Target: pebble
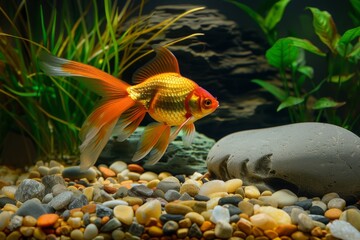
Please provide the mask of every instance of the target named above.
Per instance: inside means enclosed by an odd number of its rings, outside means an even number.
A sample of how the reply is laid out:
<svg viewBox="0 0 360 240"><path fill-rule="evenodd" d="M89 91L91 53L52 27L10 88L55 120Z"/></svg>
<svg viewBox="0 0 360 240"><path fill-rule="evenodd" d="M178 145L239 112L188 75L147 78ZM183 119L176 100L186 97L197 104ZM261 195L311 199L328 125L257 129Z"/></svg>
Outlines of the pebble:
<svg viewBox="0 0 360 240"><path fill-rule="evenodd" d="M360 239L360 232L349 223L344 221L338 220L336 220L329 224L329 228L332 235L340 239L349 239L356 240Z"/></svg>
<svg viewBox="0 0 360 240"><path fill-rule="evenodd" d="M179 225L176 221L170 220L166 222L165 223L163 226L163 233L166 235L170 235L174 233L179 229Z"/></svg>
<svg viewBox="0 0 360 240"><path fill-rule="evenodd" d="M196 223L194 223L190 226L189 230L188 235L190 238L194 238L199 239L202 237L202 233L199 227Z"/></svg>
<svg viewBox="0 0 360 240"><path fill-rule="evenodd" d="M348 222L353 226L359 231L360 231L360 210L356 209L346 209L341 215L339 219L340 220L342 220Z"/></svg>
<svg viewBox="0 0 360 240"><path fill-rule="evenodd" d="M164 198L169 202L171 202L177 200L181 197L181 194L177 191L173 190L169 190L165 193Z"/></svg>
<svg viewBox="0 0 360 240"><path fill-rule="evenodd" d="M172 214L186 215L187 213L192 212L192 208L182 204L173 203L169 203L165 205L165 209L167 213Z"/></svg>
<svg viewBox="0 0 360 240"><path fill-rule="evenodd" d="M83 231L82 231L78 229L75 229L71 231L70 235L71 239L76 240L80 240L84 239L84 236Z"/></svg>
<svg viewBox="0 0 360 240"><path fill-rule="evenodd" d="M0 213L0 231L2 231L7 227L9 223L11 218L11 214L9 212L5 211L4 211Z"/></svg>
<svg viewBox="0 0 360 240"><path fill-rule="evenodd" d="M213 193L224 192L226 192L227 189L224 181L220 180L214 180L207 182L203 184L200 188L199 192L197 193L200 195L208 196Z"/></svg>
<svg viewBox="0 0 360 240"><path fill-rule="evenodd" d="M342 210L341 210L337 208L331 208L333 209L328 209L324 214L324 216L330 219L331 220L339 219L342 213Z"/></svg>
<svg viewBox="0 0 360 240"><path fill-rule="evenodd" d="M237 196L228 196L230 197L226 197L220 198L218 204L220 205L231 204L235 206L239 206L238 205L242 199L241 197Z"/></svg>
<svg viewBox="0 0 360 240"><path fill-rule="evenodd" d="M85 178L90 181L93 181L96 177L96 172L94 169L90 168L86 170L80 170L80 167L78 166L70 166L72 167L68 167L63 170L62 173L63 178L68 178L72 180L76 179L80 179Z"/></svg>
<svg viewBox="0 0 360 240"><path fill-rule="evenodd" d="M320 215L324 215L325 212L321 207L317 206L311 206L309 210L310 214Z"/></svg>
<svg viewBox="0 0 360 240"><path fill-rule="evenodd" d="M165 178L158 183L157 185L157 189L159 189L163 191L165 194L168 190L172 189L170 190L180 191L180 187L181 187L180 183L178 179L172 176Z"/></svg>
<svg viewBox="0 0 360 240"><path fill-rule="evenodd" d="M87 225L84 231L84 235L83 236L85 240L90 240L94 238L98 235L98 229L96 225L92 223L88 225Z"/></svg>
<svg viewBox="0 0 360 240"><path fill-rule="evenodd" d="M96 216L101 218L106 217L111 217L113 214L113 210L110 208L100 204L97 204L96 207Z"/></svg>
<svg viewBox="0 0 360 240"><path fill-rule="evenodd" d="M35 198L42 199L45 195L45 186L41 183L35 180L31 179L24 179L18 187L15 193L15 198L17 201L24 202L30 199Z"/></svg>
<svg viewBox="0 0 360 240"><path fill-rule="evenodd" d="M136 211L135 215L138 223L141 224L145 224L152 218L159 219L159 218L161 214L161 202L158 200L151 200L140 206Z"/></svg>
<svg viewBox="0 0 360 240"><path fill-rule="evenodd" d="M267 214L268 215L274 219L277 225L286 224L291 224L291 218L286 212L281 209L276 208L269 206L262 206L257 209L256 212L263 213Z"/></svg>
<svg viewBox="0 0 360 240"><path fill-rule="evenodd" d="M328 204L329 201L334 198L338 198L340 197L337 193L333 192L331 193L326 194L322 197L321 201L326 204Z"/></svg>
<svg viewBox="0 0 360 240"><path fill-rule="evenodd" d="M150 197L154 194L154 190L151 189L145 186L146 185L139 184L134 186L129 190L128 194L131 195L143 197Z"/></svg>
<svg viewBox="0 0 360 240"><path fill-rule="evenodd" d="M73 196L73 193L70 191L66 191L61 193L55 197L49 202L49 206L53 207L56 210L60 210L66 207L70 202Z"/></svg>
<svg viewBox="0 0 360 240"><path fill-rule="evenodd" d="M129 171L133 172L140 173L140 174L144 172L144 168L138 164L129 164L127 167Z"/></svg>
<svg viewBox="0 0 360 240"><path fill-rule="evenodd" d="M312 201L312 207L316 206L321 208L324 212L327 210L327 205L323 202L319 200L314 200L316 201Z"/></svg>
<svg viewBox="0 0 360 240"><path fill-rule="evenodd" d="M130 225L128 232L133 235L136 236L140 237L143 233L145 230L144 226L138 223L134 222Z"/></svg>
<svg viewBox="0 0 360 240"><path fill-rule="evenodd" d="M104 206L110 208L114 208L119 205L127 205L125 206L129 205L128 202L127 202L123 200L109 200L111 201L106 201L101 204Z"/></svg>
<svg viewBox="0 0 360 240"><path fill-rule="evenodd" d="M158 174L155 173L150 171L148 171L143 173L142 173L139 178L140 180L144 180L148 182L155 180L158 180Z"/></svg>
<svg viewBox="0 0 360 240"><path fill-rule="evenodd" d="M15 193L18 187L16 186L5 186L1 188L1 189L2 194L6 195L4 196L9 198L11 199L15 199Z"/></svg>
<svg viewBox="0 0 360 240"><path fill-rule="evenodd" d="M230 219L230 214L228 209L221 206L215 206L215 207L212 212L211 216L210 221L216 224L220 221L223 221L229 223Z"/></svg>
<svg viewBox="0 0 360 240"><path fill-rule="evenodd" d="M344 209L346 205L346 201L344 199L340 198L334 198L330 200L327 205L328 209L335 208L342 210Z"/></svg>
<svg viewBox="0 0 360 240"><path fill-rule="evenodd" d="M198 213L194 212L190 212L185 215L185 218L189 218L193 224L194 223L195 223L200 226L204 223L205 220L203 216Z"/></svg>
<svg viewBox="0 0 360 240"><path fill-rule="evenodd" d="M100 231L103 232L110 232L116 229L121 227L122 225L120 221L116 218L112 218L101 227Z"/></svg>
<svg viewBox="0 0 360 240"><path fill-rule="evenodd" d="M254 198L256 199L260 197L260 193L259 189L255 186L245 186L244 191L245 197L250 198L250 199Z"/></svg>
<svg viewBox="0 0 360 240"><path fill-rule="evenodd" d="M309 210L312 206L312 199L305 199L307 200L298 201L293 204L297 206L298 206L304 209L305 210Z"/></svg>
<svg viewBox="0 0 360 240"><path fill-rule="evenodd" d="M237 189L242 187L243 183L244 182L240 179L236 178L235 179L231 179L226 181L225 184L226 188L226 192L231 193L235 193L235 192Z"/></svg>
<svg viewBox="0 0 360 240"><path fill-rule="evenodd" d="M3 208L5 205L6 204L10 203L8 204L16 205L16 201L12 198L11 198L4 196L5 197L0 197L0 208Z"/></svg>
<svg viewBox="0 0 360 240"><path fill-rule="evenodd" d="M15 215L14 214L11 218L10 222L8 226L8 229L11 231L13 231L18 228L22 226L23 218L22 216Z"/></svg>
<svg viewBox="0 0 360 240"><path fill-rule="evenodd" d="M249 216L253 215L254 211L254 205L251 203L246 201L243 201L239 202L238 206L241 211Z"/></svg>
<svg viewBox="0 0 360 240"><path fill-rule="evenodd" d="M260 214L256 214L250 217L251 224L263 230L269 230L274 229L277 225L275 219L268 215L269 214L262 213L258 213Z"/></svg>
<svg viewBox="0 0 360 240"><path fill-rule="evenodd" d="M288 206L293 205L298 201L298 197L294 193L289 190L285 189L281 189L283 190L279 190L273 193L271 197L277 201L278 205L279 208L283 208L284 206Z"/></svg>
<svg viewBox="0 0 360 240"><path fill-rule="evenodd" d="M115 217L121 222L127 225L131 225L131 224L133 220L134 215L134 211L132 207L125 205L119 205L115 207L113 211Z"/></svg>
<svg viewBox="0 0 360 240"><path fill-rule="evenodd" d="M300 230L304 232L310 232L315 226L312 219L308 215L304 213L300 213L298 216L298 226L299 230Z"/></svg>
<svg viewBox="0 0 360 240"><path fill-rule="evenodd" d="M55 214L43 214L45 215L41 215L37 220L37 226L40 227L48 227L52 226L56 223L59 218L59 215Z"/></svg>
<svg viewBox="0 0 360 240"><path fill-rule="evenodd" d="M109 167L109 168L117 174L120 173L126 169L127 169L127 164L125 162L121 161L116 161L112 163Z"/></svg>
<svg viewBox="0 0 360 240"><path fill-rule="evenodd" d="M180 194L187 193L191 196L193 197L197 195L198 195L199 191L200 191L200 187L196 183L192 182L187 182L183 184L180 188Z"/></svg>
<svg viewBox="0 0 360 240"><path fill-rule="evenodd" d="M231 225L228 222L224 221L218 221L215 227L215 235L216 237L226 239L231 237L233 233L233 229Z"/></svg>
<svg viewBox="0 0 360 240"><path fill-rule="evenodd" d="M40 216L47 213L46 209L44 207L40 201L39 199L35 198L28 200L22 204L20 208L16 211L16 214L20 216L31 216L35 218L36 219Z"/></svg>

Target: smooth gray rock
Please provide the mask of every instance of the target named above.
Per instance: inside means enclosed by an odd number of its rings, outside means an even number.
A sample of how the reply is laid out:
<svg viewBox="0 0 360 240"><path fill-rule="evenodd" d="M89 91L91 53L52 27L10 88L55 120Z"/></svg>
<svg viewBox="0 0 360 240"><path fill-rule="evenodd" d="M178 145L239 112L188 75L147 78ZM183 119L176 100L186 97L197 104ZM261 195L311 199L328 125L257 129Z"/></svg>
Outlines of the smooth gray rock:
<svg viewBox="0 0 360 240"><path fill-rule="evenodd" d="M17 210L16 215L23 216L32 216L37 219L40 216L49 212L47 210L44 206L40 201L39 199L35 198L32 199L28 200L22 204L20 208Z"/></svg>
<svg viewBox="0 0 360 240"><path fill-rule="evenodd" d="M96 173L94 169L90 168L86 170L81 170L79 166L72 166L66 168L62 171L62 175L64 178L75 179L87 178L90 181L94 180L96 177Z"/></svg>
<svg viewBox="0 0 360 240"><path fill-rule="evenodd" d="M190 175L196 172L206 172L206 157L211 147L215 144L215 140L209 138L202 134L196 133L191 146L184 146L180 132L174 141L170 143L164 155L160 161L154 165L145 164L147 157L137 163L141 164L145 170L156 172L158 173L164 171L170 172L174 175L179 174L185 174ZM135 163L131 161L136 149L140 138L145 127L138 127L134 133L126 140L122 142L117 141L116 138L109 141L101 154L97 164L105 163L107 165L111 165L112 162L120 159L127 163Z"/></svg>
<svg viewBox="0 0 360 240"><path fill-rule="evenodd" d="M48 205L52 207L56 210L60 210L68 206L71 201L73 196L73 192L69 191L64 191L66 192L63 192L58 195L51 200Z"/></svg>
<svg viewBox="0 0 360 240"><path fill-rule="evenodd" d="M261 189L270 189L274 190L286 188L303 195L320 197L329 192L337 192L341 196L349 201L353 201L360 196L360 186L359 182L360 170L360 138L348 130L334 125L321 123L298 123L278 127L238 132L227 136L217 142L209 152L207 162L208 169L212 175L224 180L235 178L241 178L245 184L254 184Z"/></svg>

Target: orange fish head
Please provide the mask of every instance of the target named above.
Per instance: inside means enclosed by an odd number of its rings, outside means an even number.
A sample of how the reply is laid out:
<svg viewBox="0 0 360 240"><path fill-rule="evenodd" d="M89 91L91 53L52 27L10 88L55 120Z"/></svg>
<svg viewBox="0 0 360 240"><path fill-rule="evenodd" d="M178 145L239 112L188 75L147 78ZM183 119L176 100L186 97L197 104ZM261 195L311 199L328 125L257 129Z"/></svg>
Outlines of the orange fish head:
<svg viewBox="0 0 360 240"><path fill-rule="evenodd" d="M212 96L209 92L204 89L200 87L197 87L193 92L189 100L189 106L191 114L197 119L199 119L213 112L218 108L219 104L219 103L216 98Z"/></svg>

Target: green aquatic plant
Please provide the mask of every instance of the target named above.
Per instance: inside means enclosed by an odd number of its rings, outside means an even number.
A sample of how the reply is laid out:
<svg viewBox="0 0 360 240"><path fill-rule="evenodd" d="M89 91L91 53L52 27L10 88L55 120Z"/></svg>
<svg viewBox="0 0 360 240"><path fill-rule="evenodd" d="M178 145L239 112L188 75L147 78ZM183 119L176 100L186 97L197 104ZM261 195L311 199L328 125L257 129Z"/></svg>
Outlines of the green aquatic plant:
<svg viewBox="0 0 360 240"><path fill-rule="evenodd" d="M291 37L282 38L276 41L274 45L266 51L266 58L270 64L278 69L281 82L281 86L262 80L254 79L253 82L260 85L278 99L280 103L277 110L288 109L292 122L313 121L324 121L342 126L348 129L354 129L359 122L360 118L359 100L360 88L360 74L359 70L360 48L360 27L349 29L341 35L337 32L336 26L330 14L326 11L320 11L318 8L307 8L313 14L313 25L314 31L321 41L327 47L327 51L322 50L310 41L306 39ZM318 56L326 63L327 67L326 76L319 80L313 76L317 66L310 66L306 65L304 50Z"/></svg>
<svg viewBox="0 0 360 240"><path fill-rule="evenodd" d="M258 25L261 29L264 34L267 41L270 46L273 45L278 38L278 32L276 28L277 24L281 21L284 12L290 0L280 0L276 1L270 6L266 9L266 13L264 17L260 12L259 12L251 8L239 0L226 0L233 4L242 10L252 18Z"/></svg>
<svg viewBox="0 0 360 240"><path fill-rule="evenodd" d="M101 5L95 0L87 2L79 1L64 1L57 5L55 1L43 1L41 5L31 4L24 0L18 3L0 4L0 18L8 23L0 25L0 135L5 137L0 138L0 150L4 150L6 135L13 132L30 139L36 147L38 156L46 158L61 157L78 154L78 132L84 120L94 106L99 97L86 88L67 78L55 78L44 75L40 70L37 57L40 51L50 51L55 55L89 64L110 73L115 76L120 77L125 70L138 59L152 51L148 50L150 43L179 19L202 8L191 9L178 16L170 17L162 22L155 25L149 25L149 17L141 16L145 2L141 0L136 3L130 0L119 3L111 1L106 1ZM132 47L137 39L150 32L154 34L138 48ZM168 45L200 34L191 34L166 45ZM121 3L121 8L116 5Z"/></svg>

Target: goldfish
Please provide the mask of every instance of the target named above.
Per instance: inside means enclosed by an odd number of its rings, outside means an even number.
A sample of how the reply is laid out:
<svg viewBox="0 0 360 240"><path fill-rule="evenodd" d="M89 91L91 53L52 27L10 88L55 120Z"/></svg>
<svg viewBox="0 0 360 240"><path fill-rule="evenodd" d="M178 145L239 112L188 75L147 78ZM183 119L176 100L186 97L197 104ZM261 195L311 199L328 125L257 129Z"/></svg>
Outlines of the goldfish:
<svg viewBox="0 0 360 240"><path fill-rule="evenodd" d="M156 164L164 154L170 142L174 140L181 130L183 133L183 143L189 146L194 138L195 130L194 122L215 111L219 105L217 99L196 83L180 74L178 61L171 51L164 47L154 47L156 56L133 74L134 86L92 66L58 57L44 52L40 53L40 68L49 76L75 77L92 91L102 97L97 106L84 122L80 130L79 135L81 141L80 150L80 169L87 169L95 164L102 151L112 134L117 135L117 141L124 141L137 129L147 112L155 121L146 126L140 139L135 153L132 160L137 161L149 155L147 164Z"/></svg>

